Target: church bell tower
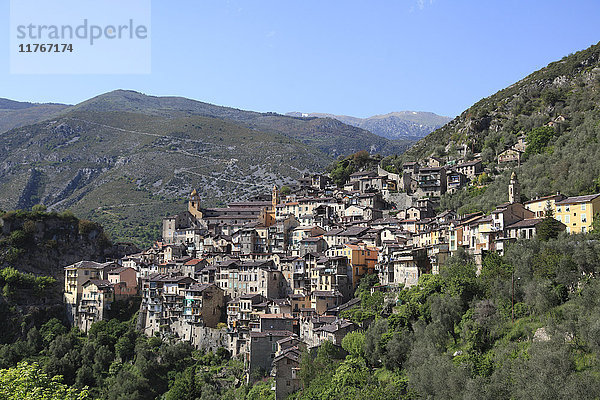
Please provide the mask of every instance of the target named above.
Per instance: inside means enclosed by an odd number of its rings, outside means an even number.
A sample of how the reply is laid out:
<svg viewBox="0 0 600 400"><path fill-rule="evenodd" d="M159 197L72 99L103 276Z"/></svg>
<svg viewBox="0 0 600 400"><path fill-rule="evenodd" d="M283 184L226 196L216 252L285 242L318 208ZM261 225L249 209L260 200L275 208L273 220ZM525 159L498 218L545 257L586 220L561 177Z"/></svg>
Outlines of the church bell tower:
<svg viewBox="0 0 600 400"><path fill-rule="evenodd" d="M191 215L198 219L202 219L203 214L200 208L200 197L196 190L197 189L194 189L190 196L190 198L188 204L188 211L189 211Z"/></svg>
<svg viewBox="0 0 600 400"><path fill-rule="evenodd" d="M520 187L516 173L513 171L510 179L509 188L509 203L513 204L514 203L519 203L521 202L521 198Z"/></svg>

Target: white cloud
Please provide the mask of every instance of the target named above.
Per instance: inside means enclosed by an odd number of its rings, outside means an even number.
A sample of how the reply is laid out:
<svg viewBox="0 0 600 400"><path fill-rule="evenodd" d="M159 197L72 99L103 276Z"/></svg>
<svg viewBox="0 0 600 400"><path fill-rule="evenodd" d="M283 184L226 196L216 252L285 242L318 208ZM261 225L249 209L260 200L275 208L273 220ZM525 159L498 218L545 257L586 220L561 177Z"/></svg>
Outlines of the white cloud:
<svg viewBox="0 0 600 400"><path fill-rule="evenodd" d="M417 5L420 10L422 10L428 5L432 5L434 1L435 0L429 0L429 2L426 1L428 0L417 0ZM411 8L411 12L413 10L414 8Z"/></svg>

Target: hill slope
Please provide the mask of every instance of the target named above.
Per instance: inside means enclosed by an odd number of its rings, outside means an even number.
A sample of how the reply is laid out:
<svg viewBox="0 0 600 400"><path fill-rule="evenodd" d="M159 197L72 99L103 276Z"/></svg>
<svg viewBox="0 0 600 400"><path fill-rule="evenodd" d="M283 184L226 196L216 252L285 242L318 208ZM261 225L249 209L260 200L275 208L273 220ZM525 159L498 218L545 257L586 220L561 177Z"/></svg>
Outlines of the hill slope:
<svg viewBox="0 0 600 400"><path fill-rule="evenodd" d="M193 188L200 188L200 194L207 205L215 205L268 192L272 186L292 183L304 173L320 172L337 156L364 150L385 155L404 152L410 142L389 140L331 118L297 118L271 113L260 113L219 106L179 97L154 97L131 91L117 90L90 99L74 106L48 105L1 101L0 126L17 127L0 135L0 209L28 208L40 202L55 210L71 209L78 215L102 222L115 241L133 239L137 244L148 243L158 232L161 217L181 210L183 201Z"/></svg>
<svg viewBox="0 0 600 400"><path fill-rule="evenodd" d="M499 166L495 163L497 155L516 142L519 135L529 135L529 142L536 141L534 128L549 127L550 137L535 145L527 151L520 167L510 168L517 170L525 198L545 195L560 191L568 195L600 192L600 45L596 44L551 64L503 90L478 102L449 123L415 144L402 158L406 160L421 159L433 153L456 157L459 149L464 146L476 153L480 152L489 172L494 174ZM463 211L479 209L487 210L505 200L509 170L498 175L482 196L467 198L464 193L456 196L451 204L455 206L464 205Z"/></svg>
<svg viewBox="0 0 600 400"><path fill-rule="evenodd" d="M61 104L37 104L25 102L19 102L7 99L0 98L0 134L11 129L39 122L49 118L64 110L69 106Z"/></svg>
<svg viewBox="0 0 600 400"><path fill-rule="evenodd" d="M332 118L336 119L344 123L367 130L377 135L393 140L418 140L444 125L452 119L429 112L401 111L381 115L377 115L367 118L359 118L350 116L316 113L312 113L308 114L309 117ZM304 114L295 112L286 114L299 117Z"/></svg>
<svg viewBox="0 0 600 400"><path fill-rule="evenodd" d="M114 111L70 111L59 118L9 131L0 136L0 209L28 208L41 202L53 210L72 209L76 214L102 222L114 239L138 238L138 242L151 239L152 232L162 217L181 210L183 200L196 187L205 202L213 205L262 193L268 193L273 184L282 185L290 182L307 172L320 171L332 160L327 155L302 143L278 134L251 129L220 119L195 116L166 116Z"/></svg>
<svg viewBox="0 0 600 400"><path fill-rule="evenodd" d="M366 150L384 155L399 154L405 151L411 143L404 140L388 140L362 129L351 126L329 118L298 118L272 113L262 113L219 106L180 97L163 97L149 96L133 91L117 90L93 98L73 107L68 111L121 111L168 117L201 116L226 120L249 128L283 135L317 148L327 154L334 157L354 153L360 150Z"/></svg>

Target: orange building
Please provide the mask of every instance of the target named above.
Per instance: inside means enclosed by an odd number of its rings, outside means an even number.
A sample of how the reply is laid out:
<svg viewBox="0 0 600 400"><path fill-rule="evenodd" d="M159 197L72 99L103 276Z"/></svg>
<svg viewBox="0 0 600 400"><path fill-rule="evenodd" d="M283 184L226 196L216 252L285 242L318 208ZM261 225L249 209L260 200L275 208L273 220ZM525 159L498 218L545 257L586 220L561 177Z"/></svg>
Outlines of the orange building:
<svg viewBox="0 0 600 400"><path fill-rule="evenodd" d="M358 284L359 280L365 275L374 273L376 264L378 259L378 251L376 247L368 246L364 243L358 243L356 244L345 244L343 253L348 259L350 263L350 267L352 268L352 282L354 289Z"/></svg>

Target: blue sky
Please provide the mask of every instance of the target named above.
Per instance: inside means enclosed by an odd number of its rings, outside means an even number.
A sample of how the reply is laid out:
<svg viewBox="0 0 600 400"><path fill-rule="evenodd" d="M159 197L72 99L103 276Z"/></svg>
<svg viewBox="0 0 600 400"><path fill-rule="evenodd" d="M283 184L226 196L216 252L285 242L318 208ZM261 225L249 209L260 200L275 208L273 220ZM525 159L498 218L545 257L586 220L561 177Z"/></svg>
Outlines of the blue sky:
<svg viewBox="0 0 600 400"><path fill-rule="evenodd" d="M152 5L152 73L144 75L10 75L9 70L9 43L7 29L0 39L0 78L0 97L26 101L76 103L99 94L119 88L135 90L154 95L177 95L217 104L252 110L283 112L293 111L337 113L362 117L402 110L430 111L453 117L477 101L509 85L549 63L600 41L597 27L600 14L600 1L498 1L433 0L359 1L261 1L153 0ZM9 1L3 0L0 10L0 20L9 23Z"/></svg>

